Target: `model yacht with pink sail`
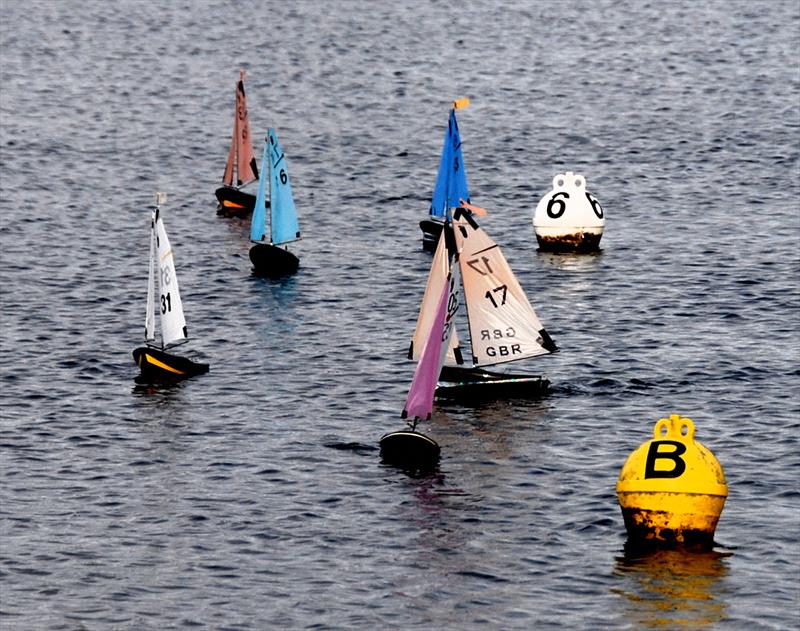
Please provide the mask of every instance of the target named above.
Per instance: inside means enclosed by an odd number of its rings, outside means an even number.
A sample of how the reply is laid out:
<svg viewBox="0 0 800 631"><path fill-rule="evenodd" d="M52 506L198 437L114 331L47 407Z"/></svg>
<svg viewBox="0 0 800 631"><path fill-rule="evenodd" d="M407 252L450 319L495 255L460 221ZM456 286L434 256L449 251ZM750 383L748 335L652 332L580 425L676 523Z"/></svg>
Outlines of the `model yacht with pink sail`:
<svg viewBox="0 0 800 631"><path fill-rule="evenodd" d="M244 84L245 71L240 69L240 78L236 85L236 105L232 137L228 158L223 176L223 186L214 191L219 203L218 210L219 214L231 216L245 216L252 211L256 200L255 196L240 189L248 184L258 179L259 175L253 149Z"/></svg>
<svg viewBox="0 0 800 631"><path fill-rule="evenodd" d="M483 209L462 201L443 226L432 262L413 338L409 350L409 357L418 361L402 417L409 420L409 428L384 435L380 442L382 458L386 462L400 464L430 464L439 458L439 448L434 440L416 430L419 421L430 419L434 398L452 398L461 400L509 397L536 397L548 392L549 380L544 376L499 369L490 371L485 367L511 363L555 352L559 350L545 329L499 247L477 223L475 216L487 214ZM455 324L460 310L462 288L472 359L471 365L465 361Z"/></svg>

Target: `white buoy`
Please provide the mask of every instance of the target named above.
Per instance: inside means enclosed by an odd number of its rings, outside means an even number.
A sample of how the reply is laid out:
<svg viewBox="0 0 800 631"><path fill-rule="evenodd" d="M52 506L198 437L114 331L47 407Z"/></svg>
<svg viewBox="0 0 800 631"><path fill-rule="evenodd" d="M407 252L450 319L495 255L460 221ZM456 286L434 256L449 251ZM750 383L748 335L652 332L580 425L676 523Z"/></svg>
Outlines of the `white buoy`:
<svg viewBox="0 0 800 631"><path fill-rule="evenodd" d="M546 194L537 205L533 219L533 227L541 251L560 252L589 252L598 250L605 223L604 212L599 202L586 190L586 179L581 175L569 171L553 177L553 189Z"/></svg>

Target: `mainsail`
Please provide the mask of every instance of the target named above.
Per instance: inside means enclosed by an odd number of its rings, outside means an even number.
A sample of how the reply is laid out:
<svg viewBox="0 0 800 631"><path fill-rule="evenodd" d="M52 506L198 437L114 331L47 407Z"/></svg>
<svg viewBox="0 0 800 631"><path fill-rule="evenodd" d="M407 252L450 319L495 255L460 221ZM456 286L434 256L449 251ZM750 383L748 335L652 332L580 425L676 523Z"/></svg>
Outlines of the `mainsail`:
<svg viewBox="0 0 800 631"><path fill-rule="evenodd" d="M161 321L162 344L164 347L187 339L187 330L177 280L172 251L164 226L159 208L156 208L154 220L155 224L156 242L158 262L159 296L158 305L160 309Z"/></svg>
<svg viewBox="0 0 800 631"><path fill-rule="evenodd" d="M430 419L436 387L451 337L455 330L454 317L458 309L459 273L458 266L447 276L447 281L441 288L435 316L429 330L415 371L401 418Z"/></svg>
<svg viewBox="0 0 800 631"><path fill-rule="evenodd" d="M269 150L270 166L271 241L275 245L291 242L300 238L300 233L296 209L293 198L285 155L280 146L274 128L268 128L267 146Z"/></svg>
<svg viewBox="0 0 800 631"><path fill-rule="evenodd" d="M231 145L223 177L223 183L229 186L234 186L234 174L236 177L236 184L240 186L258 178L258 172L251 141L248 113L243 81L245 73L240 69L240 78L236 86L236 108Z"/></svg>
<svg viewBox="0 0 800 631"><path fill-rule="evenodd" d="M408 359L419 360L427 338L437 314L438 301L444 287L447 283L450 270L449 254L446 242L446 231L442 230L434 256L422 300L415 330L409 349ZM448 347L445 363L452 365L463 363L457 332L454 328Z"/></svg>
<svg viewBox="0 0 800 631"><path fill-rule="evenodd" d="M432 216L445 219L449 209L459 206L461 200L469 202L469 195L466 175L461 148L461 141L455 114L455 109L466 107L469 102L468 98L455 101L449 115L448 127L446 131L441 157L430 210Z"/></svg>
<svg viewBox="0 0 800 631"><path fill-rule="evenodd" d="M474 365L479 366L503 363L554 352L558 349L543 326L498 246L467 212L456 211L454 230L461 271L468 317Z"/></svg>

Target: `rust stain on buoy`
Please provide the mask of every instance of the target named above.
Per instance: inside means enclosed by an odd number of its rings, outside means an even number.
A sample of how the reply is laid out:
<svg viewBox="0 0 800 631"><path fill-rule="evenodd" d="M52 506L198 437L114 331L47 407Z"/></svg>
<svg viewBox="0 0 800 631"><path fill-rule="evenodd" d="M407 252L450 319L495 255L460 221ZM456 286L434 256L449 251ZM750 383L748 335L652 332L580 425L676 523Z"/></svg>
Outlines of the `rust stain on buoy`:
<svg viewBox="0 0 800 631"><path fill-rule="evenodd" d="M593 252L598 250L600 241L602 234L586 232L575 233L556 236L546 236L542 234L536 234L537 239L539 246L543 251L554 252Z"/></svg>

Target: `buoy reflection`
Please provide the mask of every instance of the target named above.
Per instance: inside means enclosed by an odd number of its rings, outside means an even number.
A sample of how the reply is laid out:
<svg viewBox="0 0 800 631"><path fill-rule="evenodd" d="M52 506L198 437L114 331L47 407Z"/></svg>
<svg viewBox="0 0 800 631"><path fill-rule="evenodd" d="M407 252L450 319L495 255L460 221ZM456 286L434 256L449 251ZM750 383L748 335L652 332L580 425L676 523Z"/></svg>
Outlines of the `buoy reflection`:
<svg viewBox="0 0 800 631"><path fill-rule="evenodd" d="M616 559L615 574L623 580L623 584L614 590L627 599L629 623L638 628L686 626L690 627L712 625L726 617L726 607L722 584L728 570L726 559L731 554L714 551L701 552L678 549L643 551L626 545L625 553Z"/></svg>

